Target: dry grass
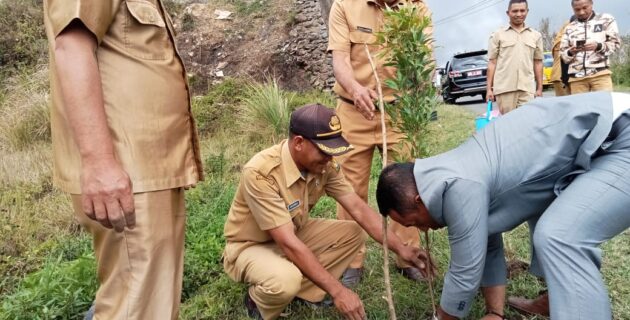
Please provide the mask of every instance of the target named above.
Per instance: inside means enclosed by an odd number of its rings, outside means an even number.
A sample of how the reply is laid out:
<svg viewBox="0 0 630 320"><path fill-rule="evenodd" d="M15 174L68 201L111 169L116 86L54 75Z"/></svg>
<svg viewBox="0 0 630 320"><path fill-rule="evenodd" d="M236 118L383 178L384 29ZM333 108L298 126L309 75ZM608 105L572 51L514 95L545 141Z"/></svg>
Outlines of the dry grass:
<svg viewBox="0 0 630 320"><path fill-rule="evenodd" d="M34 72L26 72L19 73L5 80L0 86L3 90L0 109L0 150L7 151L19 151L29 148L34 142L50 141L50 116L48 108L49 85L48 78L48 70L44 65L36 68Z"/></svg>

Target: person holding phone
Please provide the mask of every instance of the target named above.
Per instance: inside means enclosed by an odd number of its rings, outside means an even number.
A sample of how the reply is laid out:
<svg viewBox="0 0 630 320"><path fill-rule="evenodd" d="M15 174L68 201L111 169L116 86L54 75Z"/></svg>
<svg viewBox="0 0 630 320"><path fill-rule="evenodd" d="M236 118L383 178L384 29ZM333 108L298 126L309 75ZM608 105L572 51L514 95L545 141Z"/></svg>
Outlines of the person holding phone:
<svg viewBox="0 0 630 320"><path fill-rule="evenodd" d="M621 42L616 21L612 15L604 13L596 14L593 10L593 0L572 0L572 6L576 19L567 26L562 37L560 49L563 61L569 65L569 83L572 94L594 91L613 91L611 73L609 66L609 56L619 49Z"/></svg>

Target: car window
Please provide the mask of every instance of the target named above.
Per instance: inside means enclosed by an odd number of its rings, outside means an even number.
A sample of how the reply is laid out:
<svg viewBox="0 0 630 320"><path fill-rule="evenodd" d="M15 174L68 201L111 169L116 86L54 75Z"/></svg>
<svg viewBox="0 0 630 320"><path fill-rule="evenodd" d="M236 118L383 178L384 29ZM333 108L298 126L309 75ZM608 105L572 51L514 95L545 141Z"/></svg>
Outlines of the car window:
<svg viewBox="0 0 630 320"><path fill-rule="evenodd" d="M488 62L487 55L476 55L478 56L473 56L454 59L453 61L452 68L456 70L466 69L480 67L486 67Z"/></svg>
<svg viewBox="0 0 630 320"><path fill-rule="evenodd" d="M545 52L544 55L543 63L544 67L552 67L553 65L553 57L551 53L549 52Z"/></svg>

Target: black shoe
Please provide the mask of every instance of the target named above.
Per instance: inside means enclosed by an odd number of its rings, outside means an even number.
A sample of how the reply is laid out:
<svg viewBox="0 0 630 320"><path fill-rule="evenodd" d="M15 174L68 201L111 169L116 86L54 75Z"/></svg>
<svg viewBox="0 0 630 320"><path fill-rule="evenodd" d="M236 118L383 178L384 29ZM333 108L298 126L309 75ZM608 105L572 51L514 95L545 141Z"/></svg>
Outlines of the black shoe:
<svg viewBox="0 0 630 320"><path fill-rule="evenodd" d="M84 320L92 320L94 316L95 309L95 305L93 303L91 306L84 316Z"/></svg>
<svg viewBox="0 0 630 320"><path fill-rule="evenodd" d="M334 306L334 302L332 300L329 296L325 296L327 297L323 300L319 302L313 302L309 301L296 297L295 300L309 307L313 310L317 310L317 309L333 307Z"/></svg>
<svg viewBox="0 0 630 320"><path fill-rule="evenodd" d="M362 278L363 272L363 268L347 268L342 275L341 279L341 283L347 288L352 289L356 288L360 282Z"/></svg>
<svg viewBox="0 0 630 320"><path fill-rule="evenodd" d="M263 319L255 303L250 296L248 291L247 291L244 298L244 304L246 308L248 316L253 319L259 320L263 320Z"/></svg>
<svg viewBox="0 0 630 320"><path fill-rule="evenodd" d="M420 270L414 267L400 268L397 267L397 270L406 278L413 281L420 282L426 280L425 278L420 271Z"/></svg>

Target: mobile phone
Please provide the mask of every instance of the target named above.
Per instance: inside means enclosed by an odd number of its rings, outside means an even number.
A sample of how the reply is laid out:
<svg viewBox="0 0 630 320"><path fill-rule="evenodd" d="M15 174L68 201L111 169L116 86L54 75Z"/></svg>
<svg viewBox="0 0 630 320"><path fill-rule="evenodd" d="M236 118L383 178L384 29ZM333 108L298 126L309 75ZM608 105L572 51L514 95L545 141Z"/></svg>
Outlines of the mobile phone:
<svg viewBox="0 0 630 320"><path fill-rule="evenodd" d="M586 40L577 40L576 43L576 47L579 48L580 48L585 46Z"/></svg>

